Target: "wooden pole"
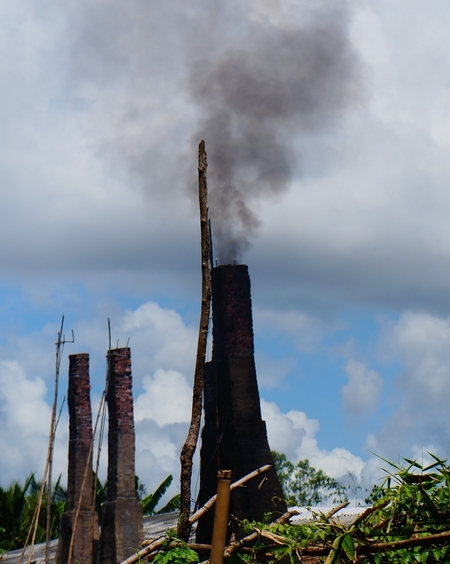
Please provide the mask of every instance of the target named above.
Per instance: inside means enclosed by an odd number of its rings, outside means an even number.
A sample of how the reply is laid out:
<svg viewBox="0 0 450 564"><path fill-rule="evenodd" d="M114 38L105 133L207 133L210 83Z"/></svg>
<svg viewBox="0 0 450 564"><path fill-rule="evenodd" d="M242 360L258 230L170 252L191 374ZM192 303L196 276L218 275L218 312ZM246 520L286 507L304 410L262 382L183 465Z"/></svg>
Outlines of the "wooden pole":
<svg viewBox="0 0 450 564"><path fill-rule="evenodd" d="M231 491L237 488L242 486L248 481L258 476L263 473L267 472L271 467L271 465L264 465L256 470L251 472L239 480L233 483L230 488ZM202 515L209 511L216 501L218 495L216 494L206 502L203 506L192 515L189 520L190 524L192 524L201 518Z"/></svg>
<svg viewBox="0 0 450 564"><path fill-rule="evenodd" d="M167 540L167 536L164 535L159 538L152 541L144 541L142 544L146 546L140 551L120 563L122 564L136 564L141 559L163 546ZM244 485L248 481L256 477L262 473L268 471L271 467L270 465L266 465L250 473L234 483L230 487L230 491ZM198 511L191 516L189 520L189 524L193 524L195 522L215 504L217 497L217 493ZM298 512L292 512L293 514Z"/></svg>
<svg viewBox="0 0 450 564"><path fill-rule="evenodd" d="M229 516L230 491L231 475L231 470L218 470L217 495L211 546L211 551L210 560L211 564L222 564L224 559L224 551L228 526Z"/></svg>
<svg viewBox="0 0 450 564"><path fill-rule="evenodd" d="M64 339L62 332L64 323L64 314L62 317L61 325L56 344L55 378L54 391L54 398L52 408L48 450L48 464L47 487L47 501L46 524L45 558L45 564L48 564L49 560L49 553L50 531L51 526L52 482L53 457L56 428L56 414L58 398L59 375L61 358Z"/></svg>
<svg viewBox="0 0 450 564"><path fill-rule="evenodd" d="M193 389L191 421L186 440L182 448L180 458L181 465L180 486L180 516L176 535L187 542L189 534L189 518L191 507L191 485L193 458L197 445L201 421L203 389L207 338L209 323L211 295L210 234L208 216L207 191L207 155L205 149L205 143L202 139L199 145L198 154L199 194L201 243L202 296L199 333Z"/></svg>

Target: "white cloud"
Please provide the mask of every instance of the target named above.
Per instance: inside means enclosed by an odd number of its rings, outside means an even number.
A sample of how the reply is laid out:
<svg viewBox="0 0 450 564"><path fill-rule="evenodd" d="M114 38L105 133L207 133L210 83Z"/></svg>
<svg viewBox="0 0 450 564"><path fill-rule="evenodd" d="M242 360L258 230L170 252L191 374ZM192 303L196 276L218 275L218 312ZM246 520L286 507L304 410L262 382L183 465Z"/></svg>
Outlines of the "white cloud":
<svg viewBox="0 0 450 564"><path fill-rule="evenodd" d="M2 408L2 412L7 420L7 426L13 429L17 429L26 435L33 434L41 435L49 432L45 425L45 420L50 421L50 411L44 400L46 389L44 382L39 378L32 380L28 380L17 361L0 361L0 368Z"/></svg>
<svg viewBox="0 0 450 564"><path fill-rule="evenodd" d="M146 348L148 353L143 357L148 363L145 373L152 373L155 369L160 367L174 369L189 374L190 379L192 378L196 347L197 330L186 324L178 313L171 309L164 308L153 302L148 302L133 311L126 311L116 330L124 336L129 336L134 347L139 348L141 358ZM139 360L139 368L144 369L143 360Z"/></svg>
<svg viewBox="0 0 450 564"><path fill-rule="evenodd" d="M392 413L382 429L368 437L368 448L378 454L389 456L416 456L433 447L435 455L447 457L449 453L450 421L448 417L448 407L450 400L450 381L449 377L450 355L450 319L422 313L405 312L396 322L389 323L381 340L381 346L386 345L392 358L399 358L400 368L395 381Z"/></svg>
<svg viewBox="0 0 450 564"><path fill-rule="evenodd" d="M352 418L359 419L371 413L375 408L380 397L383 384L383 379L376 371L368 368L362 363L353 359L349 359L346 364L345 369L349 377L348 383L340 390L344 408Z"/></svg>
<svg viewBox="0 0 450 564"><path fill-rule="evenodd" d="M261 400L261 406L263 418L266 422L270 447L274 450L285 453L294 463L301 459L307 458L315 468L321 469L330 476L338 479L344 478L350 473L359 481L365 465L361 458L356 456L346 449L337 447L329 451L320 448L315 437L319 429L319 422L313 419L309 419L304 412L293 410L283 414L275 403Z"/></svg>
<svg viewBox="0 0 450 564"><path fill-rule="evenodd" d="M449 105L445 70L448 66L448 5L438 0L423 5L386 2L308 2L301 5L290 0L256 0L224 3L220 18L198 18L205 5L201 0L186 5L170 1L156 7L131 0L124 9L109 1L98 4L83 1L69 7L42 0L11 4L2 11L1 74L8 87L2 94L2 127L1 204L3 238L10 243L0 249L4 271L25 279L31 287L35 277L52 278L65 275L119 286L125 278L130 288L158 281L158 288L172 286L181 292L191 292L198 272L191 266L197 258L196 210L189 202L186 187L195 184L195 144L190 138L198 123L199 107L187 96L188 61L198 60L207 40L210 56L234 47L257 25L267 25L252 18L255 13L276 23L295 22L303 26L305 13L326 20L330 13L349 10L352 43L361 58L368 95L335 130L314 132L294 141L292 162L303 162L289 192L281 202L256 203L261 212L261 235L249 257L261 279L259 294L267 303L309 307L317 313L337 305L362 304L407 307L407 302L447 304L448 271L443 267L448 258L448 130L445 117ZM165 20L164 30L154 23Z"/></svg>
<svg viewBox="0 0 450 564"><path fill-rule="evenodd" d="M158 369L152 377L146 375L143 381L144 393L139 395L135 403L135 418L137 422L147 419L151 419L158 422L159 426L174 423L186 423L190 421L190 416L192 400L192 391L183 374L172 370L166 371Z"/></svg>
<svg viewBox="0 0 450 564"><path fill-rule="evenodd" d="M33 321L21 315L23 300L17 300L17 324L44 326L36 317L76 308L97 310L75 322L76 344L65 351L81 348L90 351L96 386L103 380L107 316L111 316L114 342L131 343L136 402L143 413L161 393L162 374L184 394L177 399L180 413L168 411L164 429L150 419L138 419L138 447L149 470L161 459L160 473L175 467L185 413L185 389L192 378L196 332L180 315L151 301L162 295L180 300L199 296L197 213L187 194L196 181L196 140L191 139L201 111L188 96L189 61L205 54L205 41L212 56L242 44L253 26L303 24L309 11L316 17L324 7L350 6L351 39L360 59L366 95L333 131L311 131L294 140L290 159L297 175L283 199L254 203L261 219L260 235L249 254L252 272L256 330L272 329L290 337L301 352L327 348L323 337L336 328L332 313L350 308L438 311L443 315L404 313L388 332L388 347L403 365L388 407L393 412L384 429L372 429L368 444L376 452L421 452L432 447L447 453L450 349L449 246L449 122L450 10L447 0L342 2L271 0L221 3L220 13L206 9L207 1L150 3L131 0L122 6L112 1L61 4L46 0L25 0L1 5L0 76L8 88L1 90L0 223L2 284L15 280L25 287L33 305ZM18 475L32 464L37 473L46 448L48 407L44 382L50 389L56 324L32 333L14 324L1 346L1 416L3 422L1 480ZM265 410L273 446L295 458L306 456L336 472L348 466L359 469L359 460L341 449L322 451L316 441L318 422L295 410L285 413L266 405ZM341 390L344 404L353 415L372 408L382 385L375 372L354 362L347 365L350 383ZM109 298L111 288L147 302L126 312ZM266 362L263 378L268 385L279 385L278 372ZM281 373L288 371L290 359L282 360Z"/></svg>
<svg viewBox="0 0 450 564"><path fill-rule="evenodd" d="M112 347L129 345L131 349L134 395L141 393L144 377L153 377L158 370L181 373L188 383L192 380L198 329L185 322L181 315L172 309L163 307L152 301L148 301L133 309L124 309L116 301L110 300L99 305L93 317L79 321L73 325L76 341L75 345L67 346L66 351L83 350L91 353L91 368L94 372L97 385L104 380L105 358L108 341L106 318L110 317ZM70 320L66 319L67 327L71 327Z"/></svg>
<svg viewBox="0 0 450 564"><path fill-rule="evenodd" d="M107 307L111 313L113 345L125 346L129 337L131 347L136 426L137 462L140 477L150 490L170 473L174 474L175 490L179 471L179 451L186 435L191 408L191 381L195 358L196 330L186 324L178 313L152 302L145 303L133 310L125 310L111 301ZM59 327L57 323L44 326L41 331L11 339L10 347L2 347L0 365L0 419L3 431L0 438L2 452L8 453L0 466L0 483L5 484L13 478L23 478L33 470L38 478L44 469L50 422L50 405L54 374L54 341ZM74 325L76 343L65 347L60 375L60 399L67 391L67 355L82 350L90 353L93 414L95 419L97 401L103 387L107 344L106 317L102 319L102 309L96 316L80 321ZM66 406L58 430L54 474L67 472L67 457L68 418ZM100 467L104 478L106 466L106 447ZM70 318L66 318L65 334L70 337ZM13 357L20 360L5 360Z"/></svg>
<svg viewBox="0 0 450 564"><path fill-rule="evenodd" d="M153 419L144 419L136 423L136 473L147 487L149 492L154 490L165 477L169 474L173 474L173 482L171 488L172 496L176 492L179 487L179 480L180 466L179 459L181 447L186 437L187 429L187 424L167 424L161 427Z"/></svg>
<svg viewBox="0 0 450 564"><path fill-rule="evenodd" d="M48 444L48 438L50 426L51 408L45 401L46 387L44 381L40 378L31 379L27 376L17 361L8 361L2 360L0 364L0 420L2 431L0 435L0 449L3 454L0 467L0 480L1 484L7 484L13 480L23 480L30 472L35 472L38 480L42 479ZM63 415L59 426L54 455L54 467L53 476L67 472L67 446L68 434L66 429L67 417Z"/></svg>

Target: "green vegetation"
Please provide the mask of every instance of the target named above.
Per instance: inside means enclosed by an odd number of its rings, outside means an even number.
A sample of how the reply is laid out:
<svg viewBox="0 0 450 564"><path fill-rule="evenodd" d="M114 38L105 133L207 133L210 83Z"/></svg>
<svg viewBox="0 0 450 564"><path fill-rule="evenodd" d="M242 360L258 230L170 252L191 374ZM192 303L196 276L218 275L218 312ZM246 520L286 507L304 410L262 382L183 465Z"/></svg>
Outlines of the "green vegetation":
<svg viewBox="0 0 450 564"><path fill-rule="evenodd" d="M381 484L373 489L371 496L373 506L368 508L350 524L346 524L331 515L317 514L311 523L299 525L243 522L244 530L249 535L248 542L243 541L227 548L229 564L258 563L306 563L308 557L314 557L314 561L327 564L360 563L381 564L450 563L450 466L443 460L431 455L434 462L426 467L406 458L401 466L385 461L390 466L385 470L386 476ZM158 562L178 562L175 551L180 547L172 541L158 558ZM286 463L281 466L286 469Z"/></svg>
<svg viewBox="0 0 450 564"><path fill-rule="evenodd" d="M163 508L157 510L157 506L163 496L171 484L173 479L172 475L169 475L156 489L153 493L146 496L141 499L143 506L143 514L147 515L167 513L180 510L180 493L171 498Z"/></svg>
<svg viewBox="0 0 450 564"><path fill-rule="evenodd" d="M284 496L289 506L301 506L306 507L322 505L328 502L335 503L339 503L347 500L346 493L346 486L325 474L322 470L316 470L307 459L300 460L296 465L287 459L285 455L276 451L272 451L275 468L281 484Z"/></svg>
<svg viewBox="0 0 450 564"><path fill-rule="evenodd" d="M42 484L36 481L34 474L31 474L22 485L15 481L6 489L0 487L0 553L24 546L37 507ZM59 520L65 506L66 493L61 486L59 477L53 488L51 499L53 516L50 534L51 538L57 538L59 531ZM37 529L35 543L44 542L46 535L46 510L47 496L44 495Z"/></svg>
<svg viewBox="0 0 450 564"><path fill-rule="evenodd" d="M327 564L347 563L361 561L377 564L426 563L450 563L450 467L443 461L432 455L434 463L424 468L414 460L404 459L404 465L399 466L387 461L390 467L382 484L374 488L372 494L373 506L369 508L351 524L347 525L322 514L317 515L312 523L299 526L285 525L245 524L248 531L258 531L260 542L253 547L251 554L239 555L240 562L257 562L261 552L271 554L270 562L276 562L283 557L288 557L291 562L300 562L303 556L317 556Z"/></svg>
<svg viewBox="0 0 450 564"><path fill-rule="evenodd" d="M343 523L330 514L318 513L310 523L298 525L283 523L241 523L250 539L227 548L229 564L290 562L291 564L305 562L308 557L315 557L317 562L328 564L346 564L364 562L372 564L407 564L420 563L433 564L450 562L450 467L446 462L431 454L433 464L425 466L406 458L401 466L386 461L385 477L381 484L374 488L370 497L372 505L351 523ZM7 489L0 488L0 550L4 551L21 546L25 541L38 498L40 486L32 474L22 486L16 482ZM177 564L198 562L198 556L193 547L174 538L172 533L167 535L164 545L154 560L158 564ZM64 506L64 492L57 482L52 495L55 516L52 526L52 537L57 535L57 523ZM153 493L143 499L148 511L155 512L157 504L171 483L169 476ZM313 500L315 491L324 489L327 495L334 495L335 483L315 479L304 482L311 491L308 499ZM302 466L294 465L294 475L281 477L283 485L291 483ZM42 522L38 529L38 541L44 540L46 534ZM317 479L317 472L308 463L306 475ZM289 468L282 454L278 459L282 472Z"/></svg>
<svg viewBox="0 0 450 564"><path fill-rule="evenodd" d="M42 484L36 481L33 473L25 481L23 485L15 481L6 489L0 488L0 553L16 549L25 545L37 505ZM158 509L158 504L172 482L172 475L169 475L156 489L153 493L146 495L145 487L136 475L136 495L143 505L144 515L148 515L171 512L179 509L180 498L179 494L170 499L164 507ZM52 495L51 523L50 538L57 538L59 534L59 528L60 518L65 509L66 499L66 491L62 488L59 477L53 488ZM45 542L46 534L46 511L47 497L44 493L38 524L35 543ZM94 480L96 487L95 508L101 519L102 504L106 501L106 486L94 475Z"/></svg>
<svg viewBox="0 0 450 564"><path fill-rule="evenodd" d="M194 564L199 562L199 558L198 553L188 547L186 543L180 541L178 546L175 547L168 550L159 552L156 556L153 561L156 564L188 564L190 563Z"/></svg>

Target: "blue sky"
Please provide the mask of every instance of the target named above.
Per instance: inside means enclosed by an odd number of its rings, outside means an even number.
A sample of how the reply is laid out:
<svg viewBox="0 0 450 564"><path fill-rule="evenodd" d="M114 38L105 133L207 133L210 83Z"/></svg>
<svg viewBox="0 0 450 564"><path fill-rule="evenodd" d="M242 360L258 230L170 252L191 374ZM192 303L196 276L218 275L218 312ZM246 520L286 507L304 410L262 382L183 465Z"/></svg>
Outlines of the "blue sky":
<svg viewBox="0 0 450 564"><path fill-rule="evenodd" d="M198 141L206 139L215 256L221 261L236 260L249 264L252 286L256 355L262 404L271 446L295 460L306 457L337 479L351 473L371 484L377 477L380 463L373 453L389 458L426 456L427 450L447 457L449 436L450 354L449 150L450 146L450 8L445 0L362 0L272 0L164 2L145 0L55 3L49 0L23 0L1 4L0 89L0 444L0 484L44 468L54 370L54 343L63 313L68 337L74 329L76 342L66 346L61 371L61 398L67 385L67 353L90 352L94 405L102 391L107 343L107 318L111 319L113 343L131 344L135 388L138 474L151 489L170 472L178 475L178 455L187 429L199 310L200 284L198 209L196 199ZM67 414L63 412L55 455L57 472L66 472Z"/></svg>

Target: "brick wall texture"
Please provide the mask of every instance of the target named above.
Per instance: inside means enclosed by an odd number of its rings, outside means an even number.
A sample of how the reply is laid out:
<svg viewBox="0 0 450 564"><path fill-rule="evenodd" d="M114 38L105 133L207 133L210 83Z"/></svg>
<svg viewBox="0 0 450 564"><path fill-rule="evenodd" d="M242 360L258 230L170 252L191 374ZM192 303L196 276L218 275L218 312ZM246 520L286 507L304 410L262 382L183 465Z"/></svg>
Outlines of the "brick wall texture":
<svg viewBox="0 0 450 564"><path fill-rule="evenodd" d="M140 549L143 538L143 528L142 505L136 498L135 491L135 437L132 386L131 353L129 348L119 348L108 351L108 381L107 398L109 418L108 441L108 461L107 500L103 508L99 558L99 564L115 564L124 560Z"/></svg>
<svg viewBox="0 0 450 564"><path fill-rule="evenodd" d="M205 423L202 433L201 462L201 474L199 503L203 505L216 491L217 470L232 470L232 482L266 464L273 464L267 437L266 425L261 416L260 401L255 366L251 294L249 273L247 265L225 265L212 269L213 347L212 361L206 367L204 395ZM262 520L264 513L272 513L275 518L286 511L286 504L281 500L282 494L280 483L272 466L262 487L258 488L262 480L253 480L244 488L240 488L231 493L230 512L239 519ZM199 521L197 532L197 542L207 542L211 540L213 512ZM232 524L230 531L240 536L239 528Z"/></svg>
<svg viewBox="0 0 450 564"><path fill-rule="evenodd" d="M69 375L68 392L69 428L68 482L66 510L61 517L60 532L57 555L57 564L67 564L69 560L70 545L73 536L73 547L71 563L82 562L88 564L95 564L99 537L98 518L93 506L92 442L92 417L90 393L89 355L85 353L69 355Z"/></svg>

